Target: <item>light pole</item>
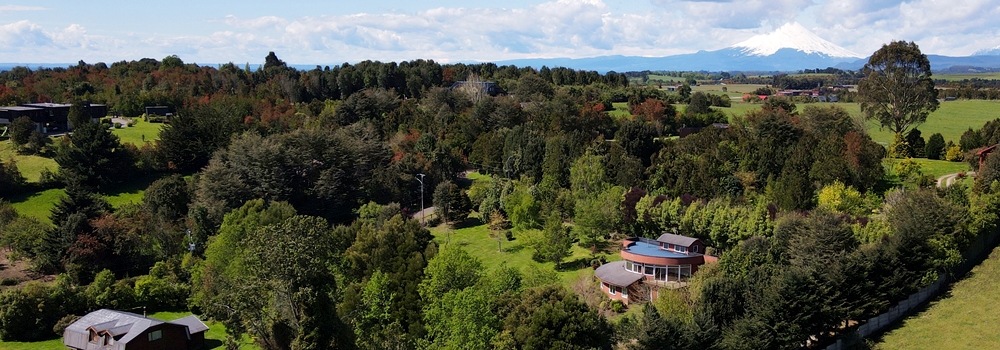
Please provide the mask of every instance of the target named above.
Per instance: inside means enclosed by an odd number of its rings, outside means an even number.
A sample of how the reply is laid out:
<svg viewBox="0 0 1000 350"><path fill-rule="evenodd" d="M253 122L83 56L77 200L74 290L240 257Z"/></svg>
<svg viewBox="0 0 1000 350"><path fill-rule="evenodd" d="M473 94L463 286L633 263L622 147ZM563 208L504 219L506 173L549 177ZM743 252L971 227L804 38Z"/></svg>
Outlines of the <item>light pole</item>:
<svg viewBox="0 0 1000 350"><path fill-rule="evenodd" d="M424 198L424 184L423 179L426 175L422 173L418 173L417 176L418 176L417 180L420 182L421 202L421 224L425 226Z"/></svg>

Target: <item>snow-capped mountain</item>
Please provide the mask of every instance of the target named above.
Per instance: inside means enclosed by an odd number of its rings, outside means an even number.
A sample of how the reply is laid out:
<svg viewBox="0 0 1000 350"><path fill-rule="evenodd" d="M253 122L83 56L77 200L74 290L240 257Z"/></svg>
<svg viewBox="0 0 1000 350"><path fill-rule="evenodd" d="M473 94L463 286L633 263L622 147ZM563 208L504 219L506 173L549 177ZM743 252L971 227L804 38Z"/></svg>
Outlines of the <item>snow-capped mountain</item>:
<svg viewBox="0 0 1000 350"><path fill-rule="evenodd" d="M610 71L674 70L695 71L699 70L718 71L792 71L807 69L832 67L842 63L853 62L864 56L858 54L825 40L797 23L792 22L784 25L771 33L758 35L724 49L663 57L606 56L580 59L528 59L497 62L501 64L512 64L520 66L561 66L605 72Z"/></svg>
<svg viewBox="0 0 1000 350"><path fill-rule="evenodd" d="M731 46L731 48L740 49L743 54L754 56L770 56L782 49L791 49L809 54L820 54L832 57L857 58L862 58L863 56L832 43L818 36L795 21L784 25L773 32L767 34L757 35L749 39Z"/></svg>
<svg viewBox="0 0 1000 350"><path fill-rule="evenodd" d="M663 57L606 56L576 59L528 59L504 61L496 63L539 68L544 65L551 67L559 66L603 72L614 71L621 72L650 70L701 71L793 71L808 69L834 67L847 70L860 70L867 61L867 56L856 53L825 40L797 23L791 22L770 33L757 35L724 49ZM928 54L933 70L944 70L954 66L1000 68L1000 47L978 52L975 56L955 57Z"/></svg>
<svg viewBox="0 0 1000 350"><path fill-rule="evenodd" d="M974 53L973 56L993 56L1000 55L1000 46L998 46L991 49L986 49L980 50Z"/></svg>

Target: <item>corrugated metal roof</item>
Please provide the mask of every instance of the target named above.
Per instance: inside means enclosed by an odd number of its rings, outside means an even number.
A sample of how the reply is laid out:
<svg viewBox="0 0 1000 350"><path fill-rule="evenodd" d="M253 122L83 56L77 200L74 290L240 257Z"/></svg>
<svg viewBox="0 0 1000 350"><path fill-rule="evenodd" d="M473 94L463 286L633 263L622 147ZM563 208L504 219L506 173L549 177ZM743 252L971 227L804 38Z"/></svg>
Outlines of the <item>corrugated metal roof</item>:
<svg viewBox="0 0 1000 350"><path fill-rule="evenodd" d="M117 341L116 345L126 343L140 334L149 327L163 323L163 321L132 313L106 309L100 309L90 313L68 326L64 332L64 345L74 348L86 349L89 341L89 328L93 327L97 330L111 330L113 335L127 334Z"/></svg>
<svg viewBox="0 0 1000 350"><path fill-rule="evenodd" d="M97 331L106 331L116 338L114 349L123 349L128 342L142 335L151 327L165 323L185 327L190 334L204 332L209 329L197 316L191 315L168 322L161 320L127 312L105 309L101 309L92 312L81 318L67 327L64 332L63 341L66 346L79 349L87 349L90 335L91 327Z"/></svg>

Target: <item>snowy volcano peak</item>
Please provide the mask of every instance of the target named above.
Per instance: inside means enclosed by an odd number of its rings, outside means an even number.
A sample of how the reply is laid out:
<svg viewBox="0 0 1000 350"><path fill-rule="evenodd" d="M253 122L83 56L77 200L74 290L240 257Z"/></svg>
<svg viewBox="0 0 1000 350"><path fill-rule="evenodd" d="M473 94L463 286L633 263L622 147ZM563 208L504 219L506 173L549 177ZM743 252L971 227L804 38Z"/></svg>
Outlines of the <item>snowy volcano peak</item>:
<svg viewBox="0 0 1000 350"><path fill-rule="evenodd" d="M775 54L780 49L789 48L811 54L816 53L834 57L841 57L862 58L863 56L832 43L818 36L796 22L792 22L784 25L771 33L758 35L732 46L732 48L741 50L744 54L756 56L767 56Z"/></svg>
<svg viewBox="0 0 1000 350"><path fill-rule="evenodd" d="M991 55L989 56L996 55L1000 55L1000 46L998 46L991 49L986 49L980 50L973 54L973 56L984 56Z"/></svg>

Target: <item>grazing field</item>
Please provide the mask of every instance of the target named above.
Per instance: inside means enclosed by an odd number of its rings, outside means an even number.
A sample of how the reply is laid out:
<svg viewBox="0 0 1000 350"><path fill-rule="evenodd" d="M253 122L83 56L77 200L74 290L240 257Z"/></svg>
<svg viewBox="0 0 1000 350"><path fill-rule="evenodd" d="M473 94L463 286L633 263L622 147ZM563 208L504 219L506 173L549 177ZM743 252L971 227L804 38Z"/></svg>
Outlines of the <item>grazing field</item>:
<svg viewBox="0 0 1000 350"><path fill-rule="evenodd" d="M1000 72L992 72L988 73L979 73L957 74L938 74L932 75L932 79L940 79L950 81L958 81L975 79L990 80L996 79L1000 79Z"/></svg>
<svg viewBox="0 0 1000 350"><path fill-rule="evenodd" d="M152 142L158 139L160 130L164 124L162 123L151 123L144 121L141 119L134 119L135 124L130 127L126 126L119 129L113 129L112 133L118 136L122 143L130 143L140 147L145 142Z"/></svg>
<svg viewBox="0 0 1000 350"><path fill-rule="evenodd" d="M42 169L48 168L53 173L58 171L58 166L53 159L34 155L21 155L16 152L14 145L10 140L0 142L0 159L6 164L12 159L16 161L19 170L28 182L38 182Z"/></svg>
<svg viewBox="0 0 1000 350"><path fill-rule="evenodd" d="M918 127L925 139L934 133L941 133L946 141L952 141L958 145L962 133L970 128L977 129L982 127L985 122L995 119L1000 118L1000 101L969 100L941 102L939 109L929 115L926 122ZM869 128L872 138L887 145L893 141L893 133L887 129L880 129L877 121L869 121ZM856 107L856 111L848 109L854 115L860 115L860 107ZM858 106L857 104L837 104L841 105L851 105Z"/></svg>
<svg viewBox="0 0 1000 350"><path fill-rule="evenodd" d="M50 339L50 340L35 342L8 342L0 341L0 350L62 350L66 349L62 342L61 338ZM209 328L205 335L205 341L206 345L203 349L209 350L214 349L225 349L224 342L228 334L224 325L218 322L208 321L202 320ZM191 312L159 312L150 314L149 317L168 321L188 316ZM249 337L244 337L239 349L261 349L250 341Z"/></svg>
<svg viewBox="0 0 1000 350"><path fill-rule="evenodd" d="M514 234L515 240L502 242L503 252L498 252L497 240L491 238L486 224L456 229L446 229L443 225L430 229L436 243L443 246L449 243L458 245L471 255L477 257L486 267L491 268L504 263L526 274L534 268L540 271L554 271L556 265L551 262L538 263L532 259L532 248L525 245L523 240L517 239L518 235ZM568 287L591 268L589 262L591 252L574 244L572 251L572 255L564 260L562 268L555 272L563 285ZM609 260L616 260L614 255L608 256Z"/></svg>
<svg viewBox="0 0 1000 350"><path fill-rule="evenodd" d="M919 313L903 320L900 325L883 336L870 348L881 350L906 349L910 350L931 349L996 349L1000 348L1000 308L1000 289L997 281L1000 281L1000 249L994 249L989 258L976 267L962 280L955 283L950 290L937 300L933 301Z"/></svg>

